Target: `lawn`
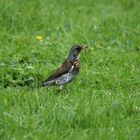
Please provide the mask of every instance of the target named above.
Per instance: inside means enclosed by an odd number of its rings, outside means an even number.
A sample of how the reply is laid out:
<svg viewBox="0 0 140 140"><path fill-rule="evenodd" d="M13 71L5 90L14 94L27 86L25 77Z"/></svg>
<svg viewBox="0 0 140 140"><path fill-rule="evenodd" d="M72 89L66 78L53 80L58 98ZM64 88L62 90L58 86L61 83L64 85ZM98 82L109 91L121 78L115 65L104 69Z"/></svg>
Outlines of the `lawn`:
<svg viewBox="0 0 140 140"><path fill-rule="evenodd" d="M138 0L64 0L6 0L0 0L0 139L3 140L84 140L140 140L140 1ZM37 86L43 80L64 61L68 54L71 47L76 44L85 44L89 46L86 52L81 52L81 69L80 73L74 81L68 84L64 90L60 91L58 87L52 87L46 88ZM36 38L40 36L41 40Z"/></svg>

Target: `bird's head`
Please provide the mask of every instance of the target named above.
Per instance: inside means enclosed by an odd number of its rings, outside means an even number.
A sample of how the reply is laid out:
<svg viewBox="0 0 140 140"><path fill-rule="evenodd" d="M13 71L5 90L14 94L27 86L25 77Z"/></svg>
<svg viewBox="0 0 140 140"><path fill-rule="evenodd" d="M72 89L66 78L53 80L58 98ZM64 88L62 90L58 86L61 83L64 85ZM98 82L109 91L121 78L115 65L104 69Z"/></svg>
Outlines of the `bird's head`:
<svg viewBox="0 0 140 140"><path fill-rule="evenodd" d="M82 45L75 45L71 48L68 58L69 61L73 62L78 59L79 59L80 52L85 48L88 46Z"/></svg>

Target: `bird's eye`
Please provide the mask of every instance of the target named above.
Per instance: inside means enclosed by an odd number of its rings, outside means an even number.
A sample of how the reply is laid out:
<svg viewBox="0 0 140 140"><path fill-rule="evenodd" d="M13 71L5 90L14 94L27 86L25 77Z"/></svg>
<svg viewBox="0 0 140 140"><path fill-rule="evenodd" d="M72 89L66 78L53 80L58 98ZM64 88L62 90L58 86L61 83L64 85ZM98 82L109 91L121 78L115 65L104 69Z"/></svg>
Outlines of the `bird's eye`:
<svg viewBox="0 0 140 140"><path fill-rule="evenodd" d="M77 55L75 54L72 55L75 57L77 57Z"/></svg>
<svg viewBox="0 0 140 140"><path fill-rule="evenodd" d="M77 47L77 49L76 47L77 51L81 51L81 47Z"/></svg>

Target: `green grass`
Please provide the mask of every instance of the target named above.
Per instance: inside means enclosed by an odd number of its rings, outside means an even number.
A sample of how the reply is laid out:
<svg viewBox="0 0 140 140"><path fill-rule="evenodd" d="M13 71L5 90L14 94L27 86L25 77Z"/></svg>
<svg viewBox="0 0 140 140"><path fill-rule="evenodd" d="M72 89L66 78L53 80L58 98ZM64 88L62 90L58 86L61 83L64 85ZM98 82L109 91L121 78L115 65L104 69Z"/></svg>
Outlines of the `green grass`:
<svg viewBox="0 0 140 140"><path fill-rule="evenodd" d="M34 1L24 0L1 0L0 3L0 89L0 139L5 140L9 139L14 140L60 140L64 139L69 140L88 140L92 139L103 140L140 140L140 14L139 10L140 4L140 0L73 0L69 1L63 0L38 0ZM87 44L89 47L86 53L81 53L81 71L78 77L65 88L68 90L59 91L58 87L42 88L37 88L36 85L47 77L51 72L63 62L72 46L73 44ZM43 36L43 42L36 41L37 34Z"/></svg>

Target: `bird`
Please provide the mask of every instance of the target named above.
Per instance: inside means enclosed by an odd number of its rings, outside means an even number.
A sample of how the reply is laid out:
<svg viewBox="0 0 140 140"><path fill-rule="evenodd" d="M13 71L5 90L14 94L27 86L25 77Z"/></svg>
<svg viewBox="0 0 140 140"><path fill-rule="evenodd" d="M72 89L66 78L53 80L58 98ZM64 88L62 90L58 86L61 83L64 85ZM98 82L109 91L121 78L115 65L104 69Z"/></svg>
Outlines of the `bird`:
<svg viewBox="0 0 140 140"><path fill-rule="evenodd" d="M80 69L80 55L81 51L87 47L88 46L82 45L74 45L71 49L68 56L62 65L51 74L46 80L41 83L42 86L46 87L54 85L59 85L61 90L64 87L62 86L72 81L76 76L79 73Z"/></svg>

